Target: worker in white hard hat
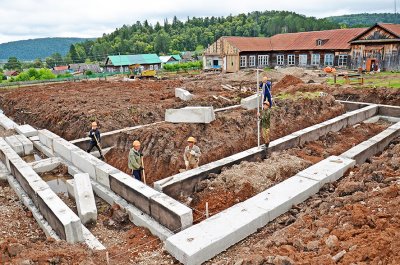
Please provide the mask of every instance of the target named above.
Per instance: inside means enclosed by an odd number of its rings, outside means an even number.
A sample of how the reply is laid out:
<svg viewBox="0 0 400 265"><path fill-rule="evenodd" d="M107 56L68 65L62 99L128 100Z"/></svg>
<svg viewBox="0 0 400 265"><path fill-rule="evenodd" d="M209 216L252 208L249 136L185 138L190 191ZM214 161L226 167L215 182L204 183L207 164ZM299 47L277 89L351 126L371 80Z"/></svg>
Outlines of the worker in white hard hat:
<svg viewBox="0 0 400 265"><path fill-rule="evenodd" d="M142 181L142 170L144 170L143 164L142 163L143 159L142 161L143 154L139 151L141 147L141 143L137 140L135 140L132 145L133 145L129 153L128 160L128 166L132 171L132 176L136 179L140 181Z"/></svg>
<svg viewBox="0 0 400 265"><path fill-rule="evenodd" d="M199 159L201 155L201 153L200 149L196 144L195 146L196 140L195 138L191 136L187 139L188 144L185 148L184 153L184 158L186 170L188 170L196 168L199 166Z"/></svg>
<svg viewBox="0 0 400 265"><path fill-rule="evenodd" d="M271 93L272 87L272 82L270 78L266 76L264 76L261 83L260 84L260 89L262 90L263 96L263 101L264 103L267 99L269 101L271 108L272 106L272 97Z"/></svg>
<svg viewBox="0 0 400 265"><path fill-rule="evenodd" d="M87 150L88 153L90 153L95 146L98 150L100 154L100 159L104 159L101 148L100 144L101 140L100 136L100 132L97 126L97 122L92 122L91 125L91 130L90 130L88 135L90 138L89 147Z"/></svg>

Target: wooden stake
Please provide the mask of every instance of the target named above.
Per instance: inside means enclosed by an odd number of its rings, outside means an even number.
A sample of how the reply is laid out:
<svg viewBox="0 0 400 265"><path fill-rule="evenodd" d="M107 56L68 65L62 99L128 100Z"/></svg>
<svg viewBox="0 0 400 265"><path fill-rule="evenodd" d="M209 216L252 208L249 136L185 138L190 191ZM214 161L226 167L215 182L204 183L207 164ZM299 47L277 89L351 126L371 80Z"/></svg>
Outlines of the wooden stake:
<svg viewBox="0 0 400 265"><path fill-rule="evenodd" d="M106 259L107 265L109 265L110 264L109 253L107 250L106 255Z"/></svg>
<svg viewBox="0 0 400 265"><path fill-rule="evenodd" d="M207 201L206 203L206 217L208 220L209 216L208 203Z"/></svg>

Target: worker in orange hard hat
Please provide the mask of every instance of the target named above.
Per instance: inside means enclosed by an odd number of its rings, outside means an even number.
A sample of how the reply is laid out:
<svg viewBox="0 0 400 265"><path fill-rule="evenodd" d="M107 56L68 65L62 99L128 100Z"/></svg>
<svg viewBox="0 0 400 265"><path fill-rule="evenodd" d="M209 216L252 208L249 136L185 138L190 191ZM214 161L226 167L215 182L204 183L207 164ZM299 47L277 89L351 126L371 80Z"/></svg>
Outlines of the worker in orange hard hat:
<svg viewBox="0 0 400 265"><path fill-rule="evenodd" d="M100 155L100 159L104 159L101 148L100 144L101 140L100 136L100 132L97 126L97 122L92 122L91 125L91 129L88 136L90 137L89 147L87 150L88 153L90 153L95 146L98 150Z"/></svg>
<svg viewBox="0 0 400 265"><path fill-rule="evenodd" d="M136 179L140 181L142 180L142 170L144 170L143 163L143 154L139 151L141 147L141 143L137 140L135 140L132 145L133 145L129 153L128 160L128 166L132 171L132 176Z"/></svg>
<svg viewBox="0 0 400 265"><path fill-rule="evenodd" d="M193 136L189 137L187 141L188 143L184 151L184 158L186 170L197 168L199 165L199 159L201 155L201 153L200 149L196 144L195 146L196 140Z"/></svg>

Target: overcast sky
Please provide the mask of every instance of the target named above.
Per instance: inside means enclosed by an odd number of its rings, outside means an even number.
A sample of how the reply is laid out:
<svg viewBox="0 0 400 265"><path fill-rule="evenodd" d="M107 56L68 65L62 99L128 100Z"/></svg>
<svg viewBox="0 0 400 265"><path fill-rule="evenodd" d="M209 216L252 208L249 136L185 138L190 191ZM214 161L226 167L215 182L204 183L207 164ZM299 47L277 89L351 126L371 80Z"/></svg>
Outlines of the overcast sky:
<svg viewBox="0 0 400 265"><path fill-rule="evenodd" d="M158 21L162 22L166 18L172 18L175 14L180 20L189 17L221 16L234 15L254 11L277 10L285 10L292 11L309 16L314 16L319 18L328 16L361 13L371 13L394 12L394 0L336 0L332 1L314 0L230 0L226 1L210 0L201 0L195 1L183 0L69 0L0 0L0 43L33 38L50 37L99 37L104 33L109 33L125 24L130 25L138 21L149 20L153 25Z"/></svg>

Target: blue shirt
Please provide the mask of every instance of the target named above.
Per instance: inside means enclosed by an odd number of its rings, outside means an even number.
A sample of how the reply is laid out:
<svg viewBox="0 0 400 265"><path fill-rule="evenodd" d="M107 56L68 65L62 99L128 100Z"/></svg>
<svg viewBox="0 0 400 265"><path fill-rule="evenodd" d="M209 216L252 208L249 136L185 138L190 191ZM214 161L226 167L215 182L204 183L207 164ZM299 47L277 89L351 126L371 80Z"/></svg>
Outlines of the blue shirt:
<svg viewBox="0 0 400 265"><path fill-rule="evenodd" d="M272 83L269 81L268 80L265 84L265 86L264 88L264 83L261 82L260 84L260 88L264 90L263 97L263 102L267 100L267 98L270 105L270 109L272 106L272 97L271 93Z"/></svg>

